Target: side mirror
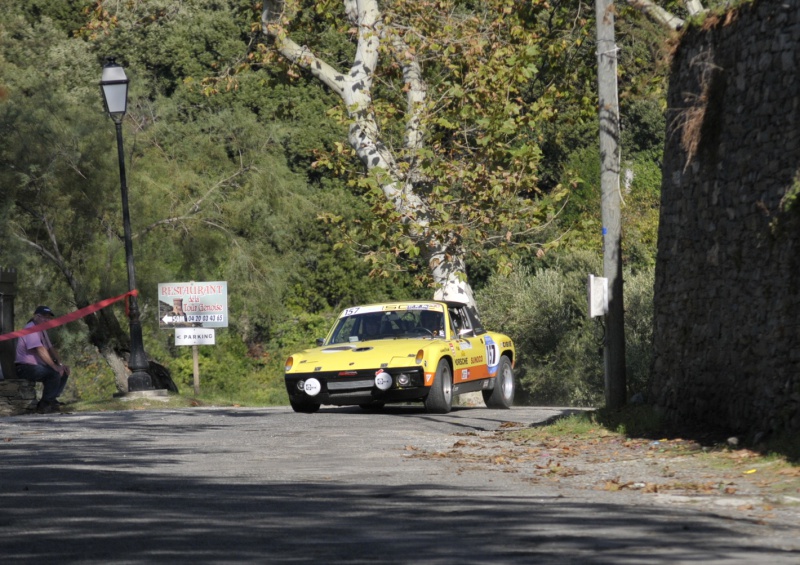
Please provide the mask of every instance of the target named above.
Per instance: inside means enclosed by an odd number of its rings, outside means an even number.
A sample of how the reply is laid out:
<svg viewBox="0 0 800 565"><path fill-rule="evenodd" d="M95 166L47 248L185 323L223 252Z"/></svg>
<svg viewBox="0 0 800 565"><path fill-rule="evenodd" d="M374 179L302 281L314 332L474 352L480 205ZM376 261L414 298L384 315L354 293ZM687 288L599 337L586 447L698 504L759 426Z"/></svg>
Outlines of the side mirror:
<svg viewBox="0 0 800 565"><path fill-rule="evenodd" d="M316 344L318 347L324 345L325 338L317 338L316 340Z"/></svg>

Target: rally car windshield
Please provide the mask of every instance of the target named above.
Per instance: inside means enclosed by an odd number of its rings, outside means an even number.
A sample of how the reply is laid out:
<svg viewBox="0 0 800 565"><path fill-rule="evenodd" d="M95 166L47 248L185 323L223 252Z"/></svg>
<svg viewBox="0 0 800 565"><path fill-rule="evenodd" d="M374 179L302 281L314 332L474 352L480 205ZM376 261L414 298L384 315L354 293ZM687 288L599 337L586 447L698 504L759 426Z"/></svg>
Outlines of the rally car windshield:
<svg viewBox="0 0 800 565"><path fill-rule="evenodd" d="M433 338L444 338L444 316L442 312L423 310L406 310L407 311L372 312L341 317L337 322L330 340L330 344L358 342L381 339L416 338L424 337Z"/></svg>

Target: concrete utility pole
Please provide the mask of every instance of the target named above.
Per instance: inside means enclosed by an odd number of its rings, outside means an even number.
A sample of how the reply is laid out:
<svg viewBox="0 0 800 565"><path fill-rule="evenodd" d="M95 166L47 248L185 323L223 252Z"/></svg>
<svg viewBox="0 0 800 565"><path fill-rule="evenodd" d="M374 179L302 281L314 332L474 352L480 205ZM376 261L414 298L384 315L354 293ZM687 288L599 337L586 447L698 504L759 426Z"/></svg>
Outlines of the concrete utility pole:
<svg viewBox="0 0 800 565"><path fill-rule="evenodd" d="M626 376L622 269L621 262L620 186L619 110L617 88L617 49L615 41L614 14L613 0L596 0L598 78L601 174L601 196L604 269L604 277L608 279L609 299L604 347L605 379L605 394L606 406L611 409L621 408L626 402Z"/></svg>

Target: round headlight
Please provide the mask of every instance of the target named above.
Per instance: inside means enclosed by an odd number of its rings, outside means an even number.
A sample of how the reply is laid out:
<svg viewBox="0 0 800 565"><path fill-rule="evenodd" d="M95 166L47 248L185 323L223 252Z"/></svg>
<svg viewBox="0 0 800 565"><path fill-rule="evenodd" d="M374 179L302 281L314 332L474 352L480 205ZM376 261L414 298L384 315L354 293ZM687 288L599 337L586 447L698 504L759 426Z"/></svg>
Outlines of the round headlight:
<svg viewBox="0 0 800 565"><path fill-rule="evenodd" d="M397 384L400 386L407 386L410 382L410 376L407 374L401 374L397 375Z"/></svg>

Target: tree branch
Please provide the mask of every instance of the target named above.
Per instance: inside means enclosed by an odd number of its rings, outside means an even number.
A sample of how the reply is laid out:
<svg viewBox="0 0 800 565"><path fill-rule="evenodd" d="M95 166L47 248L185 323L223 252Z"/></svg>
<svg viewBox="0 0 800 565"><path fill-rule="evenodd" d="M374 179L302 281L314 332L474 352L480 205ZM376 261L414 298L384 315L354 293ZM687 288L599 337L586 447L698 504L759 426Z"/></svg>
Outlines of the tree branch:
<svg viewBox="0 0 800 565"><path fill-rule="evenodd" d="M651 0L627 0L628 4L640 11L652 19L657 23L661 24L675 31L679 30L684 24L684 20L674 15L660 7ZM687 5L694 0L687 0Z"/></svg>
<svg viewBox="0 0 800 565"><path fill-rule="evenodd" d="M284 27L281 22L284 16L284 5L283 1L267 0L262 11L262 29L265 35L272 38L279 53L289 61L309 71L313 76L321 81L338 95L343 97L346 77L326 62L320 59L306 46L301 46L289 38Z"/></svg>
<svg viewBox="0 0 800 565"><path fill-rule="evenodd" d="M706 11L702 4L699 0L684 0L685 7L691 16L695 16Z"/></svg>

